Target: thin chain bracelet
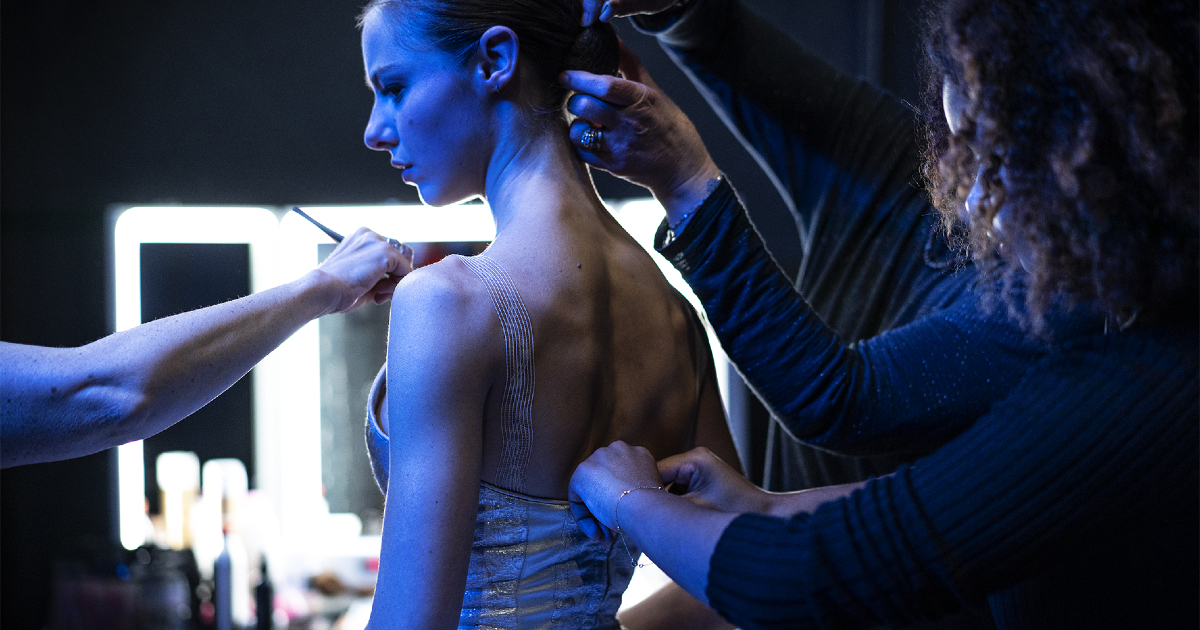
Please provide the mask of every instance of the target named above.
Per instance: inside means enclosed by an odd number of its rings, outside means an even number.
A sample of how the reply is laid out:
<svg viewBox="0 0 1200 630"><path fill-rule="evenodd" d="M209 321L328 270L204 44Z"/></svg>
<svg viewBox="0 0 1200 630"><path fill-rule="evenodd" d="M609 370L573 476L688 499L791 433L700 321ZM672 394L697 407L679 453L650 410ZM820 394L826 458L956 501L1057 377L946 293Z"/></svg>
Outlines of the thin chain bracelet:
<svg viewBox="0 0 1200 630"><path fill-rule="evenodd" d="M663 490L663 486L645 486L631 488L623 492L618 498L614 506L614 520L615 530L618 534L622 533L619 523L619 505L621 500L627 495L637 490L647 489L654 490ZM628 546L628 544L623 536L621 539L630 560L631 566L638 568L646 566L639 563L633 558Z"/></svg>

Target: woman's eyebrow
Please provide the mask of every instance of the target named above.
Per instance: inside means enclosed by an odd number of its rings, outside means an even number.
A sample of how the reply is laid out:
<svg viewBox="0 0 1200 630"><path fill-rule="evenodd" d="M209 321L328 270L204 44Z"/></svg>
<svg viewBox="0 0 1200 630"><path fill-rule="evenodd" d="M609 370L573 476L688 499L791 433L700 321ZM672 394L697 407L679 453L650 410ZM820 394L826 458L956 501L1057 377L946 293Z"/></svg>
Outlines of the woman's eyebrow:
<svg viewBox="0 0 1200 630"><path fill-rule="evenodd" d="M387 74L396 70L399 66L399 64L391 64L378 69L374 74L366 76L366 86L373 89L382 85L379 78L381 74Z"/></svg>

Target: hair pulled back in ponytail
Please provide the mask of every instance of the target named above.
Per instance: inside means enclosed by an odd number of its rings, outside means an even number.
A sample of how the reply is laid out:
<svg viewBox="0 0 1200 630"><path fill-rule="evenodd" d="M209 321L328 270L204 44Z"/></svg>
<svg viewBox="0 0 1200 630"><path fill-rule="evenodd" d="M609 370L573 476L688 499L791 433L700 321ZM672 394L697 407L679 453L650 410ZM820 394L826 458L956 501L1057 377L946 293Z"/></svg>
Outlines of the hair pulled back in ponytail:
<svg viewBox="0 0 1200 630"><path fill-rule="evenodd" d="M609 23L596 22L593 26L583 29L576 39L568 56L563 70L581 70L596 74L614 75L618 72L619 58L619 47L617 35Z"/></svg>
<svg viewBox="0 0 1200 630"><path fill-rule="evenodd" d="M463 63L471 58L482 35L488 28L499 25L508 27L518 35L522 57L532 62L544 84L546 95L540 109L560 113L568 92L558 84L557 76L565 70L582 70L598 74L616 74L619 56L617 35L611 25L597 22L594 26L582 28L582 0L372 0L358 16L359 27L369 15L379 10L404 33L419 41L427 42Z"/></svg>

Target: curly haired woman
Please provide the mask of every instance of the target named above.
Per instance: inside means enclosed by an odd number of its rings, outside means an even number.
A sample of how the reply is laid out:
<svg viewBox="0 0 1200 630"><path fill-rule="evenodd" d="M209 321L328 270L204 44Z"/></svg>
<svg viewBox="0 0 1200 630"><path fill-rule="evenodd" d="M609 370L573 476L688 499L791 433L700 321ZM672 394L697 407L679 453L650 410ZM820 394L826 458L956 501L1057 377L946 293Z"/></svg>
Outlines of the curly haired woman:
<svg viewBox="0 0 1200 630"><path fill-rule="evenodd" d="M576 514L596 532L618 526L689 593L743 628L904 626L987 607L999 628L1195 627L1198 616L1198 480L1200 192L1200 31L1195 3L1101 0L1055 3L1014 0L945 0L928 8L923 168L911 113L891 97L832 71L733 0L610 0L602 17L641 13L639 25L657 34L712 97L792 202L811 242L797 291L775 267L737 200L678 109L629 61L623 69L632 81L569 72L563 81L578 92L569 109L604 131L606 146L584 158L650 188L668 210L659 245L695 289L730 356L792 435L820 447L852 454L927 452L912 464L864 483L796 493L764 493L704 450L655 462L645 450L616 442L582 463L572 480ZM942 270L946 244L964 251L961 271ZM654 489L671 482L688 490L684 498ZM846 311L862 313L863 326L846 326ZM941 212L941 231L936 228L926 193ZM910 185L923 170L929 193Z"/></svg>

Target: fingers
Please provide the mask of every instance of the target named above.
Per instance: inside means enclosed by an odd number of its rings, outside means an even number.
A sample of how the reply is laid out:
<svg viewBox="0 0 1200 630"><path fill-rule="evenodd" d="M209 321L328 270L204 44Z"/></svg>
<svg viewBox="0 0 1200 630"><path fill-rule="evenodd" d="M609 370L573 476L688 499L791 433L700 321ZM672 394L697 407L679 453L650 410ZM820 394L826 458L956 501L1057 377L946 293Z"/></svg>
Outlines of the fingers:
<svg viewBox="0 0 1200 630"><path fill-rule="evenodd" d="M621 13L618 7L623 3L619 0L584 0L584 9L582 21L582 26L587 27L592 25L597 21L608 23L614 17L621 17L627 15L627 13Z"/></svg>
<svg viewBox="0 0 1200 630"><path fill-rule="evenodd" d="M614 129L620 122L620 114L610 105L594 97L582 94L573 94L567 102L567 111L578 118L603 129Z"/></svg>
<svg viewBox="0 0 1200 630"><path fill-rule="evenodd" d="M605 137L594 147L585 147L582 141L582 133L591 126L582 120L574 120L569 130L569 137L584 162L596 168L604 170L612 170L609 161L611 157L611 150Z"/></svg>
<svg viewBox="0 0 1200 630"><path fill-rule="evenodd" d="M658 471L665 483L677 483L690 491L695 489L700 476L705 472L714 470L725 463L708 449L703 447L698 447L689 451L669 457L657 462Z"/></svg>
<svg viewBox="0 0 1200 630"><path fill-rule="evenodd" d="M670 484L674 483L684 488L688 487L688 481L691 475L690 471L692 468L687 457L688 453L684 453L669 457L657 462L657 467L660 475L665 483Z"/></svg>
<svg viewBox="0 0 1200 630"><path fill-rule="evenodd" d="M564 72L558 76L560 83L569 90L591 96L617 107L626 107L641 100L649 89L646 85L633 81L609 75L598 75L583 71L574 70Z"/></svg>
<svg viewBox="0 0 1200 630"><path fill-rule="evenodd" d="M391 300L393 296L401 276L393 276L391 277L386 277L375 284L369 293L376 304L382 304Z"/></svg>
<svg viewBox="0 0 1200 630"><path fill-rule="evenodd" d="M609 534L608 530L593 516L581 499L576 498L569 501L569 508L572 515L575 519L580 528L590 539L599 541L606 539Z"/></svg>
<svg viewBox="0 0 1200 630"><path fill-rule="evenodd" d="M607 3L602 0L583 0L583 14L581 24L584 28L590 26L598 20L602 10Z"/></svg>
<svg viewBox="0 0 1200 630"><path fill-rule="evenodd" d="M592 25L596 20L607 22L616 17L624 17L640 13L645 14L657 13L668 9L676 4L678 0L584 0L584 11L582 26L586 27Z"/></svg>
<svg viewBox="0 0 1200 630"><path fill-rule="evenodd" d="M577 484L584 484L583 477L587 475L578 470L573 474L568 487L568 503L570 512L583 532L592 540L605 540L611 535L609 531L593 514L577 490Z"/></svg>
<svg viewBox="0 0 1200 630"><path fill-rule="evenodd" d="M366 228L359 228L343 240L335 250L319 267L321 277L337 289L335 301L330 312L345 312L356 309L370 302L381 303L390 300L400 279L412 271L411 250L393 239L388 239Z"/></svg>

